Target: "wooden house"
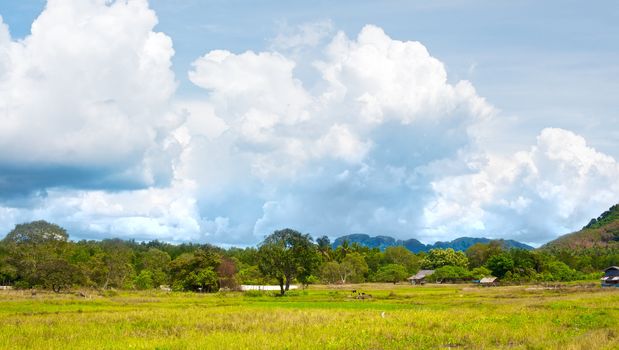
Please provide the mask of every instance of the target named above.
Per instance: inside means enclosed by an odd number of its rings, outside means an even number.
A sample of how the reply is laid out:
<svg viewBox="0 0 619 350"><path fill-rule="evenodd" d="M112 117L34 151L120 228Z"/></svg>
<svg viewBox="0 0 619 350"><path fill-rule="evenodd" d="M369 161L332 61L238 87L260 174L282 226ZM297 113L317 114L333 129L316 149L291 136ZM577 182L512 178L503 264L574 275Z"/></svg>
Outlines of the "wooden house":
<svg viewBox="0 0 619 350"><path fill-rule="evenodd" d="M479 280L479 284L483 286L494 286L498 285L498 278L496 277L485 277Z"/></svg>
<svg viewBox="0 0 619 350"><path fill-rule="evenodd" d="M619 287L619 267L615 266L611 266L604 270L605 275L601 278L601 286L604 287Z"/></svg>
<svg viewBox="0 0 619 350"><path fill-rule="evenodd" d="M432 275L434 272L434 270L420 270L418 273L406 279L409 280L411 284L424 284L425 282L425 278L428 276Z"/></svg>

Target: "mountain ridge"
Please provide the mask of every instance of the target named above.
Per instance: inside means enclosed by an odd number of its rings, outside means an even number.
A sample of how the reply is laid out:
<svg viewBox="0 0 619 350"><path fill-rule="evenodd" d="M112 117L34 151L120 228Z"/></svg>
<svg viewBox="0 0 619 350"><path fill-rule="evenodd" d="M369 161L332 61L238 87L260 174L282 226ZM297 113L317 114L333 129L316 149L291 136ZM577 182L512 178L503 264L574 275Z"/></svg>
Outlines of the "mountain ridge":
<svg viewBox="0 0 619 350"><path fill-rule="evenodd" d="M332 245L334 249L346 240L349 243L357 243L370 248L378 248L384 251L387 247L394 246L404 246L413 253L426 252L432 249L444 249L451 248L455 250L464 251L474 244L479 243L488 243L494 239L485 238L463 237L457 238L451 241L438 241L433 244L424 244L418 240L413 238L405 240L397 239L390 236L381 235L373 236L362 233L354 233L336 238ZM519 248L528 250L532 250L535 248L529 245L513 240L502 240L505 244L507 248Z"/></svg>

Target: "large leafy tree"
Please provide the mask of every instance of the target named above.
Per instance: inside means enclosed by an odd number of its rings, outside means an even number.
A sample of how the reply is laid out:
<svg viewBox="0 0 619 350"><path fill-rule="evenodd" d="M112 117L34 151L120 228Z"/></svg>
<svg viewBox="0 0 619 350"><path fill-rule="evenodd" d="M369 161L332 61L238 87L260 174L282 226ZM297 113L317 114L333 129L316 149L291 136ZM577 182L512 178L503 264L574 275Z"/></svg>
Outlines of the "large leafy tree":
<svg viewBox="0 0 619 350"><path fill-rule="evenodd" d="M144 273L147 276L151 277L153 287L157 287L160 285L164 285L168 283L168 276L171 259L168 253L156 248L149 248L142 256L142 270L140 274Z"/></svg>
<svg viewBox="0 0 619 350"><path fill-rule="evenodd" d="M220 265L221 261L220 255L210 249L198 249L192 253L184 253L179 256L170 263L170 270L173 289L177 290L198 291L203 291L208 292L217 290L218 286L218 277L215 269Z"/></svg>
<svg viewBox="0 0 619 350"><path fill-rule="evenodd" d="M397 264L390 264L380 267L376 275L376 280L383 282L390 282L394 284L405 279L409 275L405 267L401 265Z"/></svg>
<svg viewBox="0 0 619 350"><path fill-rule="evenodd" d="M295 278L303 283L317 268L320 260L317 249L310 236L291 229L282 229L274 232L266 238L261 244L258 251L259 259L259 269L266 276L272 277L276 279L280 286L280 292L283 296Z"/></svg>
<svg viewBox="0 0 619 350"><path fill-rule="evenodd" d="M3 245L6 252L5 263L10 266L17 272L15 277L21 280L21 285L25 287L38 286L51 288L57 292L73 284L78 284L82 282L82 273L76 266L68 262L68 257L70 253L70 247L66 230L59 226L45 221L37 221L18 225L4 238ZM12 268L5 269L11 272Z"/></svg>
<svg viewBox="0 0 619 350"><path fill-rule="evenodd" d="M16 225L12 231L8 233L4 240L8 243L19 244L29 244L33 245L38 244L47 244L51 242L67 242L68 238L68 235L65 229L55 224L53 224L42 220L29 223Z"/></svg>
<svg viewBox="0 0 619 350"><path fill-rule="evenodd" d="M511 272L514 268L514 261L509 253L503 253L501 254L495 255L489 258L486 265L492 272L493 275L501 278L505 276L507 272Z"/></svg>
<svg viewBox="0 0 619 350"><path fill-rule="evenodd" d="M489 258L495 255L501 254L504 250L505 252L504 242L499 240L494 240L487 243L477 243L468 248L465 253L469 261L470 267L473 268L484 266Z"/></svg>
<svg viewBox="0 0 619 350"><path fill-rule="evenodd" d="M401 265L405 267L409 273L414 273L419 270L420 264L420 259L414 254L406 248L402 246L395 246L391 247L387 247L384 254L386 262L392 264L397 264Z"/></svg>
<svg viewBox="0 0 619 350"><path fill-rule="evenodd" d="M354 252L349 254L344 258L340 264L340 277L341 283L346 283L347 281L356 282L362 282L365 280L365 276L368 272L369 268L363 256L360 253Z"/></svg>
<svg viewBox="0 0 619 350"><path fill-rule="evenodd" d="M334 261L327 262L322 265L320 273L323 280L328 283L333 283L338 282L344 284L348 282L363 282L365 279L365 274L367 274L369 270L368 266L363 256L359 253L354 252L349 254L343 259L341 263Z"/></svg>
<svg viewBox="0 0 619 350"><path fill-rule="evenodd" d="M428 269L434 269L439 268L445 266L457 266L467 268L468 266L468 260L466 256L463 252L459 251L455 251L450 248L446 249L431 249L426 256L422 262L422 267Z"/></svg>
<svg viewBox="0 0 619 350"><path fill-rule="evenodd" d="M101 257L101 263L100 267L104 276L102 288L105 289L109 287L123 288L130 287L135 274L135 270L132 263L134 258L134 252L127 242L119 239L109 239L101 242L101 246L104 253Z"/></svg>

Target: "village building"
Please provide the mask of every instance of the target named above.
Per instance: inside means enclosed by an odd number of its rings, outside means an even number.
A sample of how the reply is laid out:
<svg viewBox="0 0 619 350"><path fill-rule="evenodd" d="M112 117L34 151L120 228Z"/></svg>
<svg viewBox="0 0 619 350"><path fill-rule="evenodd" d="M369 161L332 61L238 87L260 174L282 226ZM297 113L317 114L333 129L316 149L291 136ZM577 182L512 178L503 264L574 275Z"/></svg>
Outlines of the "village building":
<svg viewBox="0 0 619 350"><path fill-rule="evenodd" d="M483 286L494 286L498 285L498 278L496 277L485 277L479 280L479 284Z"/></svg>
<svg viewBox="0 0 619 350"><path fill-rule="evenodd" d="M411 284L424 284L425 282L425 278L428 276L432 275L434 272L434 270L420 270L418 273L406 279L409 280Z"/></svg>
<svg viewBox="0 0 619 350"><path fill-rule="evenodd" d="M601 286L604 287L619 287L619 267L615 266L611 266L604 270L605 275L601 278Z"/></svg>

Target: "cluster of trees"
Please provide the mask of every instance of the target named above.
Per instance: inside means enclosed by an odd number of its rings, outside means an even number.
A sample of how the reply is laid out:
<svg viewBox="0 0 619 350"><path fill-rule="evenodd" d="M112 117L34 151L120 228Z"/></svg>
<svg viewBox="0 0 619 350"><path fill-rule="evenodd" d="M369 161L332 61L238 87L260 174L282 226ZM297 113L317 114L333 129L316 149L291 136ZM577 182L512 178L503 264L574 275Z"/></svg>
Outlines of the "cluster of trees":
<svg viewBox="0 0 619 350"><path fill-rule="evenodd" d="M278 284L283 295L292 283L321 283L400 282L421 269L432 269L436 271L429 279L436 281L451 282L466 281L492 275L507 281L521 282L536 281L567 281L590 277L585 273L596 273L610 264L617 264L618 255L576 255L565 252L533 251L505 248L501 241L493 241L487 244L477 243L464 252L447 249L434 249L427 253L415 254L403 247L389 247L384 251L346 242L333 249L327 236L319 237L315 243L309 235L286 229L273 232L257 247L224 249L209 245L193 244L174 245L157 241L140 242L111 239L99 241L70 241L67 232L59 226L41 221L16 226L0 243L0 283L13 285L19 288L48 288L58 292L76 285L95 288L148 289L166 285L175 290L211 292L224 288L234 289L240 284Z"/></svg>
<svg viewBox="0 0 619 350"><path fill-rule="evenodd" d="M217 248L206 245L195 245L191 244L173 245L156 241L145 243L115 239L96 241L69 241L67 232L59 226L42 221L17 225L0 243L0 283L13 285L19 288L46 288L58 291L74 286L84 286L96 288L145 289L168 285L178 290L212 291L223 285L229 284L236 274L236 265Z"/></svg>

